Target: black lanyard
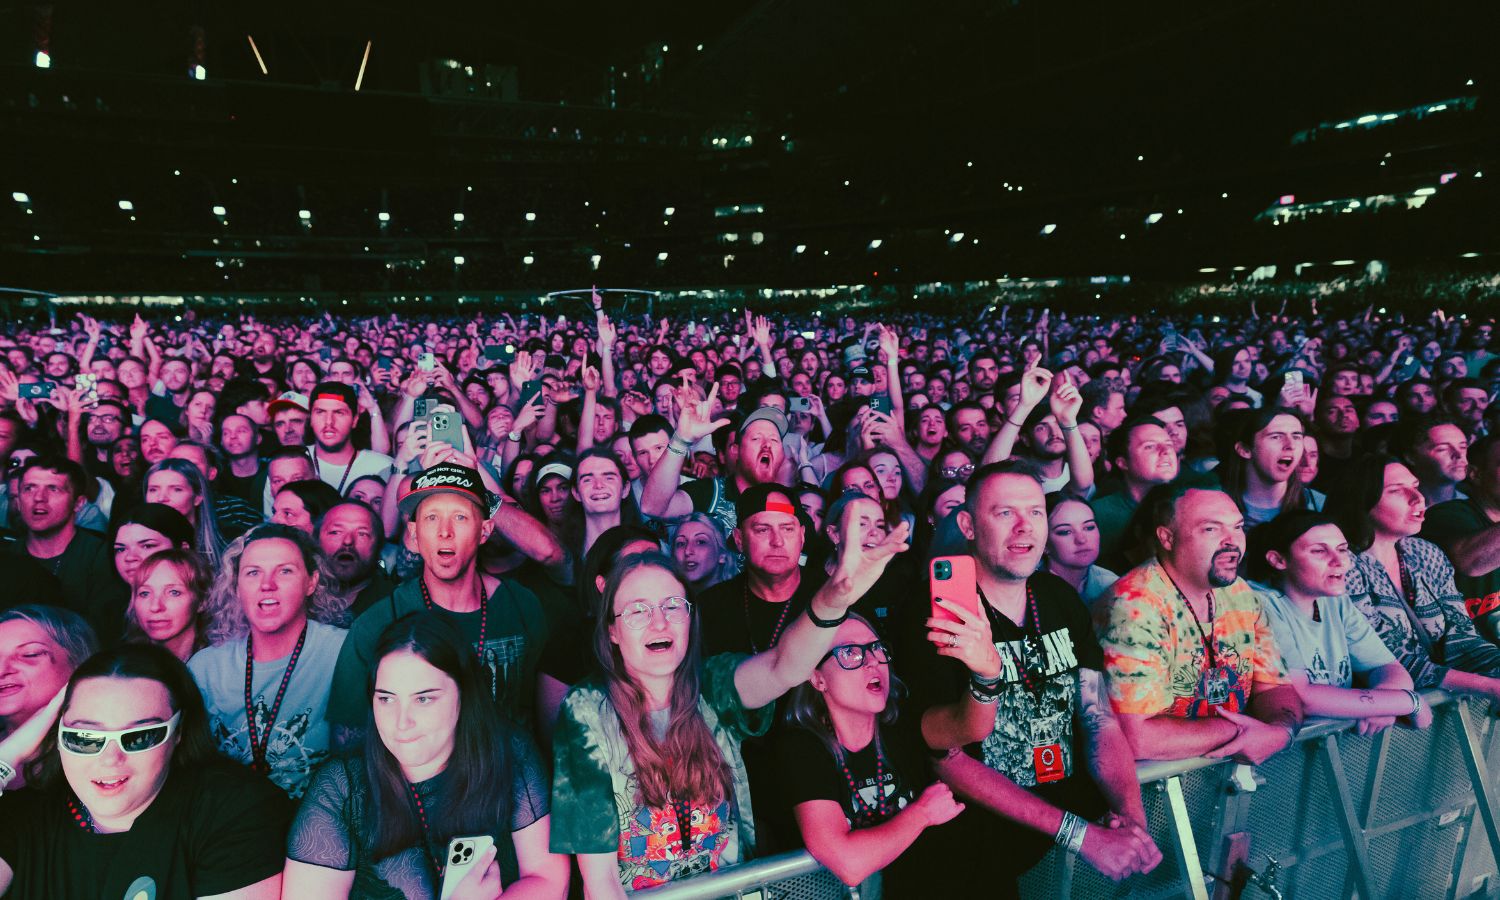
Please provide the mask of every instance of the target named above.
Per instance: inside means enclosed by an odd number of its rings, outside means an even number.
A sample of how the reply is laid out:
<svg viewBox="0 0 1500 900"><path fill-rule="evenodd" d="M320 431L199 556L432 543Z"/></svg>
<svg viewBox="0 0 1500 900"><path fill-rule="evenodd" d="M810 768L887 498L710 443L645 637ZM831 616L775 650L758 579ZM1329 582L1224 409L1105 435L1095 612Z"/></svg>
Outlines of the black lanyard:
<svg viewBox="0 0 1500 900"><path fill-rule="evenodd" d="M1208 605L1208 627L1206 631L1202 622L1180 588L1163 567L1163 572L1171 583L1191 616L1200 636L1208 661L1209 669L1217 668L1215 629L1216 616L1215 609L1214 592L1212 588L1207 592L1206 598Z"/></svg>
<svg viewBox="0 0 1500 900"><path fill-rule="evenodd" d="M1035 657L1037 661L1035 668L1028 667L1026 656L1023 650L1021 663L1016 667L1024 685L1039 703L1045 689L1047 673L1050 669L1050 663L1042 637L1039 611L1031 584L1028 578L1025 589L1031 627L1029 632L1026 626L1024 611L1021 627L1023 645L1034 640L1037 651ZM986 609L995 610L994 606L990 603L981 588L977 588L979 597ZM1033 684L1033 676L1037 680Z"/></svg>
<svg viewBox="0 0 1500 900"><path fill-rule="evenodd" d="M256 718L253 703L253 679L254 665L253 636L247 638L247 658L245 680L245 708L247 719L247 732L252 758L251 768L262 774L269 774L271 769L267 761L268 748L280 708L305 642L308 628L305 624L288 661L287 666L272 705L269 710L264 732L257 736Z"/></svg>

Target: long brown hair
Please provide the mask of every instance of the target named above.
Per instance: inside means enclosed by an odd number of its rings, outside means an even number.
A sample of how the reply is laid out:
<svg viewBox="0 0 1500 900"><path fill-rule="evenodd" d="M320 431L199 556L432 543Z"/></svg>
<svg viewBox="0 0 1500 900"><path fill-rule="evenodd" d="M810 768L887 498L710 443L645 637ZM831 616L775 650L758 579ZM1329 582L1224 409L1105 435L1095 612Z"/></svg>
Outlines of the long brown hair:
<svg viewBox="0 0 1500 900"><path fill-rule="evenodd" d="M681 584L670 558L658 551L628 555L617 562L608 576L603 597L603 607L595 627L595 650L604 673L607 692L620 722L635 769L642 802L651 807L664 807L674 799L712 806L733 795L733 776L700 710L700 650L699 617L692 610L687 651L675 674L670 699L670 718L662 740L655 739L643 688L628 675L618 648L610 638L609 629L614 620L614 600L625 577L639 569L657 568Z"/></svg>

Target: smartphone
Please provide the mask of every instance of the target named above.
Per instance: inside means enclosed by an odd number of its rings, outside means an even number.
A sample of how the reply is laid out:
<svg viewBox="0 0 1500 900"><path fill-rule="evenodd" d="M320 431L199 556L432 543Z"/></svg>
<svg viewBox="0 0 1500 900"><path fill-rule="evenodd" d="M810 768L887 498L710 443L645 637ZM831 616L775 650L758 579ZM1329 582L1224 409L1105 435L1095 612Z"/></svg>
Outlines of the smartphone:
<svg viewBox="0 0 1500 900"><path fill-rule="evenodd" d="M888 415L891 413L892 408L889 396L884 394L876 394L869 397L867 405L873 411Z"/></svg>
<svg viewBox="0 0 1500 900"><path fill-rule="evenodd" d="M89 407L96 405L99 400L96 388L98 378L96 374L88 373L75 374L74 385L75 390L80 394L79 399L84 406Z"/></svg>
<svg viewBox="0 0 1500 900"><path fill-rule="evenodd" d="M394 361L391 357L383 356L379 356L375 362L376 368L385 371L391 370L394 366Z"/></svg>
<svg viewBox="0 0 1500 900"><path fill-rule="evenodd" d="M792 413L810 413L812 410L812 399L807 397L793 396L788 401L788 411Z"/></svg>
<svg viewBox="0 0 1500 900"><path fill-rule="evenodd" d="M429 352L420 355L418 362L418 368L424 372L431 372L435 370L436 364L435 355Z"/></svg>
<svg viewBox="0 0 1500 900"><path fill-rule="evenodd" d="M815 339L817 335L815 331L802 331L801 336L805 339Z"/></svg>
<svg viewBox="0 0 1500 900"><path fill-rule="evenodd" d="M517 351L514 344L506 344L502 346L496 345L487 345L484 349L484 357L489 360L508 365L515 360Z"/></svg>
<svg viewBox="0 0 1500 900"><path fill-rule="evenodd" d="M413 403L413 419L425 419L436 405L436 401L432 398L423 396L415 399Z"/></svg>
<svg viewBox="0 0 1500 900"><path fill-rule="evenodd" d="M976 614L981 614L978 593L976 566L972 556L962 555L934 558L930 564L930 596L933 601L940 599L959 605ZM957 622L958 618L935 602L932 603L933 617L942 621Z"/></svg>
<svg viewBox="0 0 1500 900"><path fill-rule="evenodd" d="M1291 369L1285 373L1283 390L1299 388L1303 386L1305 377L1303 371L1299 369Z"/></svg>
<svg viewBox="0 0 1500 900"><path fill-rule="evenodd" d="M527 404L541 391L542 385L541 380L532 380L524 383L521 388L520 395L520 400L522 407Z"/></svg>
<svg viewBox="0 0 1500 900"><path fill-rule="evenodd" d="M97 344L97 351L101 354L107 354L113 348L114 344L112 338L107 335L102 335Z"/></svg>
<svg viewBox="0 0 1500 900"><path fill-rule="evenodd" d="M45 381L25 383L18 384L18 398L23 399L41 399L50 397L55 387L53 383Z"/></svg>
<svg viewBox="0 0 1500 900"><path fill-rule="evenodd" d="M449 843L439 900L450 900L457 890L458 884L467 877L478 861L494 844L494 839L486 834L472 837L455 837Z"/></svg>
<svg viewBox="0 0 1500 900"><path fill-rule="evenodd" d="M429 424L429 442L441 442L446 443L462 453L466 449L463 434L463 419L457 412L444 409L431 411L427 417Z"/></svg>

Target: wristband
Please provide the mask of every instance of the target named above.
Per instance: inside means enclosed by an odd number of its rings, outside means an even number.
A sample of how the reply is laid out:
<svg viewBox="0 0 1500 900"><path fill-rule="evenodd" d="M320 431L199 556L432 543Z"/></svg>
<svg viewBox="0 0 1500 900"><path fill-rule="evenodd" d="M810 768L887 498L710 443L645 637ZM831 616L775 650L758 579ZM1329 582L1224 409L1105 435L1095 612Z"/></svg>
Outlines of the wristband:
<svg viewBox="0 0 1500 900"><path fill-rule="evenodd" d="M1007 424L1011 425L1016 428L1020 429L1024 427L1024 423L1019 423L1015 422L1011 419L1006 419Z"/></svg>
<svg viewBox="0 0 1500 900"><path fill-rule="evenodd" d="M686 458L691 448L689 444L674 435L669 440L666 451L680 457Z"/></svg>
<svg viewBox="0 0 1500 900"><path fill-rule="evenodd" d="M848 618L848 610L846 609L837 617L833 619L823 619L815 614L810 604L807 610L807 615L810 620L816 627L823 628L836 628L843 624Z"/></svg>
<svg viewBox="0 0 1500 900"><path fill-rule="evenodd" d="M1000 684L1003 679L1003 674L998 674L992 678L983 678L977 675L971 673L971 681L980 686L987 689L991 689Z"/></svg>
<svg viewBox="0 0 1500 900"><path fill-rule="evenodd" d="M976 701L982 704L992 704L997 702L1002 691L999 685L987 686L971 676L967 686L970 696Z"/></svg>
<svg viewBox="0 0 1500 900"><path fill-rule="evenodd" d="M0 794L4 790L15 777L16 771L12 765L0 758Z"/></svg>
<svg viewBox="0 0 1500 900"><path fill-rule="evenodd" d="M1063 848L1069 853L1076 854L1081 851L1088 824L1075 814L1069 811L1064 811L1062 821L1054 839L1056 845Z"/></svg>
<svg viewBox="0 0 1500 900"><path fill-rule="evenodd" d="M523 439L521 433L513 430L507 434L507 441L518 443Z"/></svg>
<svg viewBox="0 0 1500 900"><path fill-rule="evenodd" d="M1060 425L1061 430L1065 432L1072 432L1077 431L1079 426L1075 424L1071 426L1067 425Z"/></svg>

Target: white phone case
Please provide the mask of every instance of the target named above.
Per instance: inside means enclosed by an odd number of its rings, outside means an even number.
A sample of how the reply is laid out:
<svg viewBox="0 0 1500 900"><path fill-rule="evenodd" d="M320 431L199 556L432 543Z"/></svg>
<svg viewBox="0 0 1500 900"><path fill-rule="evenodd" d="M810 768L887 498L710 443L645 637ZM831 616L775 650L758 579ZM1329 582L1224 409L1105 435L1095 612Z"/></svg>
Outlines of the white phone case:
<svg viewBox="0 0 1500 900"><path fill-rule="evenodd" d="M440 900L450 900L458 885L469 873L483 855L494 843L493 837L486 835L471 837L456 837L450 840L445 860L446 864L440 894Z"/></svg>

